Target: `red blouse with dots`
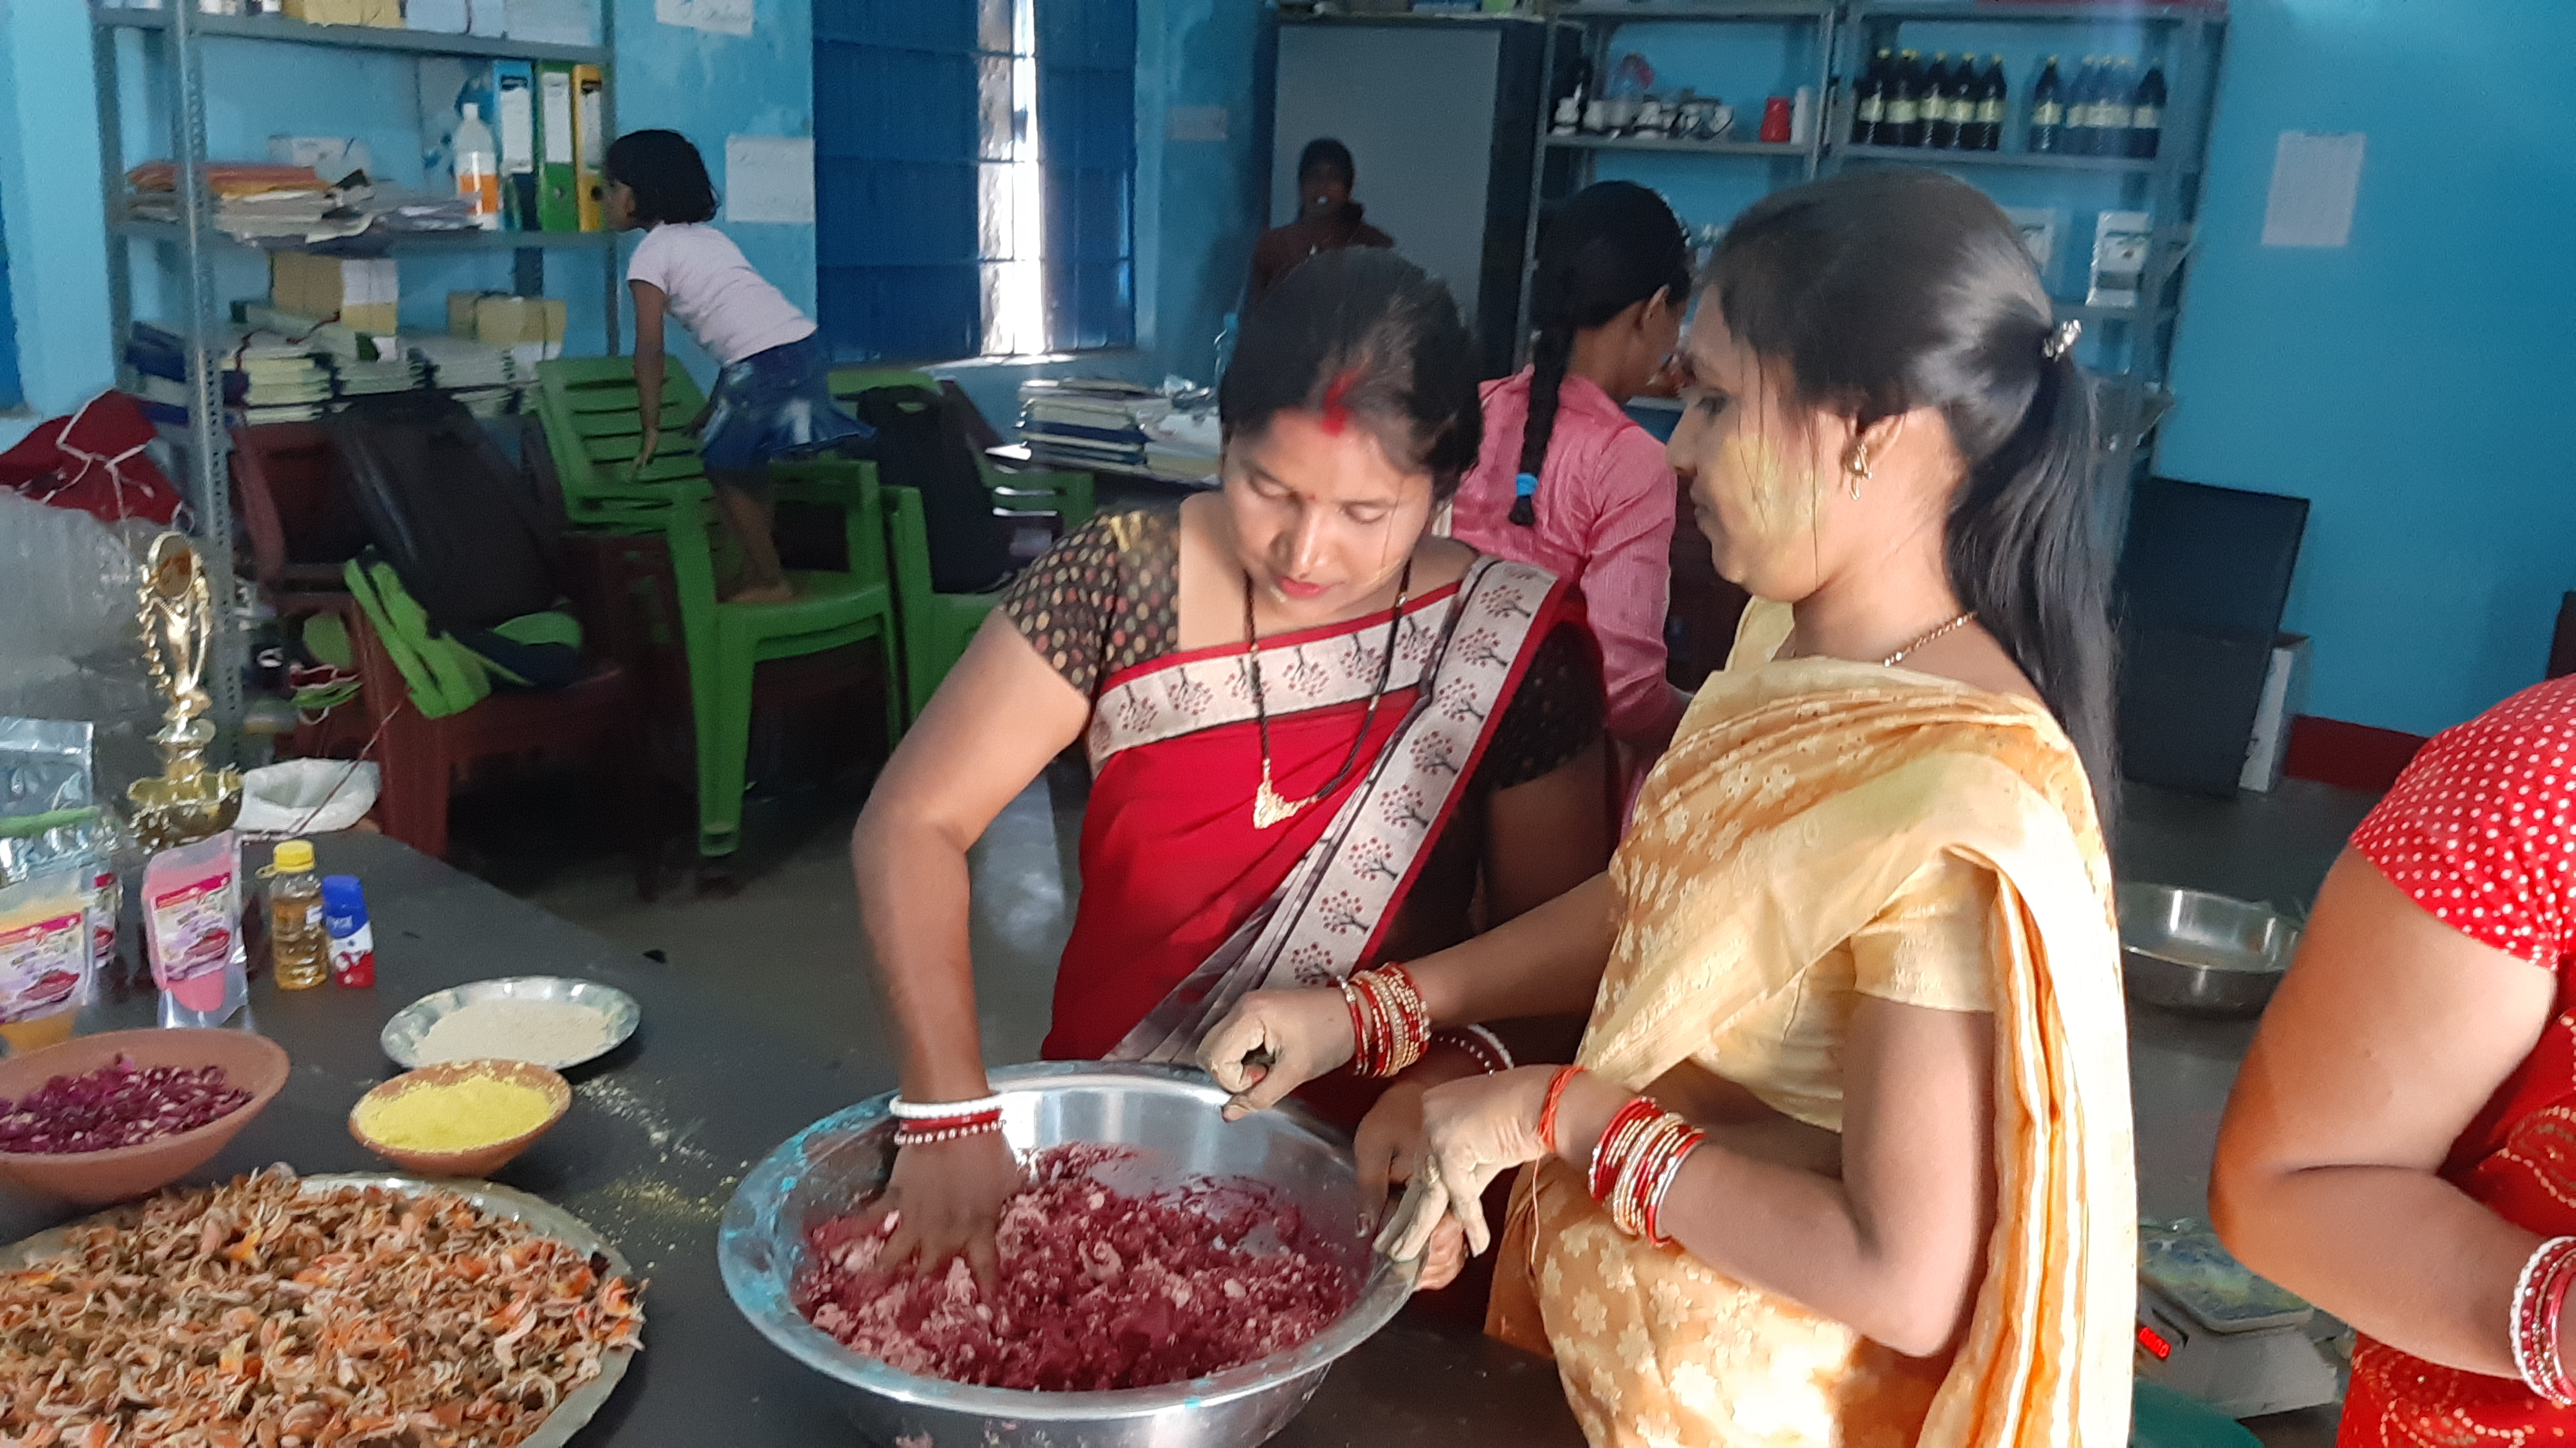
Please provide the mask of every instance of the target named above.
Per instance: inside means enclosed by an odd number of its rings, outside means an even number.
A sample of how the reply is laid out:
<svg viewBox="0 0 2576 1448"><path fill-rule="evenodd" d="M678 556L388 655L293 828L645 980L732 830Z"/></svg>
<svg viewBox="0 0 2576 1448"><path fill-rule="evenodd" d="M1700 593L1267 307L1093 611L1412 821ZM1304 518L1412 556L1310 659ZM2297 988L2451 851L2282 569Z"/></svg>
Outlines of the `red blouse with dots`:
<svg viewBox="0 0 2576 1448"><path fill-rule="evenodd" d="M2441 1175L2506 1220L2543 1235L2576 1235L2576 973L2567 969L2576 902L2576 676L2534 686L2428 743L2353 836L2352 846L2421 907L2470 938L2559 974L2558 1005L2536 1046L2454 1144ZM2576 1441L2576 1412L2553 1409L2516 1379L2469 1373L2428 1363L2365 1337L2359 1341L2338 1442L2375 1448L2454 1443L2511 1444Z"/></svg>

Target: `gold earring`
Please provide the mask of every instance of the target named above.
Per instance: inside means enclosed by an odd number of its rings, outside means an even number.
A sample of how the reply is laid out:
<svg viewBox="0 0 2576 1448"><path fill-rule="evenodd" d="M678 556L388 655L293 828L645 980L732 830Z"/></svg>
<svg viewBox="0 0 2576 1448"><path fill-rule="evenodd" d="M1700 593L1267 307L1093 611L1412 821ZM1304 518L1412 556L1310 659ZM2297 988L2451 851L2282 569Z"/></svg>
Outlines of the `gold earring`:
<svg viewBox="0 0 2576 1448"><path fill-rule="evenodd" d="M1861 483L1874 476L1867 443L1855 444L1851 457L1846 462L1850 498L1855 502L1861 499Z"/></svg>

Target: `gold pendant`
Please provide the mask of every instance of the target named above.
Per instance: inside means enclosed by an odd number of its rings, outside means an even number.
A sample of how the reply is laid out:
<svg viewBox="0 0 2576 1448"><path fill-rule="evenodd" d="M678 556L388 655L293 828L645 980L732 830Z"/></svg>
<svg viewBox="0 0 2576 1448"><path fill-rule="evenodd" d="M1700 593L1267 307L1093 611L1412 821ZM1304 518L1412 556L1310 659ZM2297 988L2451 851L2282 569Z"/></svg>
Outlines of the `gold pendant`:
<svg viewBox="0 0 2576 1448"><path fill-rule="evenodd" d="M1257 789L1252 812L1256 829L1267 829L1291 819L1313 803L1312 797L1303 800L1289 801L1280 796L1273 787L1266 759L1262 778Z"/></svg>

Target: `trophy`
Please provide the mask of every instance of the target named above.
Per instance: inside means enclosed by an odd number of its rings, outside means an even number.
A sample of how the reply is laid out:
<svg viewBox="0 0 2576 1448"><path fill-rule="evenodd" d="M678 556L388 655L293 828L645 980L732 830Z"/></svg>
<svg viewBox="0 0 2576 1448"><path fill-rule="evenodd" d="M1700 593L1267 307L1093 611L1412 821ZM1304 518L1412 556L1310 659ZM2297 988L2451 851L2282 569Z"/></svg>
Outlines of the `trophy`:
<svg viewBox="0 0 2576 1448"><path fill-rule="evenodd" d="M200 840L230 827L242 806L242 778L235 769L209 770L202 755L216 733L202 681L218 624L209 584L193 545L179 532L165 532L151 543L139 592L140 616L148 665L155 684L169 700L166 725L152 738L165 763L161 775L135 781L128 789L137 839L147 851L157 851Z"/></svg>

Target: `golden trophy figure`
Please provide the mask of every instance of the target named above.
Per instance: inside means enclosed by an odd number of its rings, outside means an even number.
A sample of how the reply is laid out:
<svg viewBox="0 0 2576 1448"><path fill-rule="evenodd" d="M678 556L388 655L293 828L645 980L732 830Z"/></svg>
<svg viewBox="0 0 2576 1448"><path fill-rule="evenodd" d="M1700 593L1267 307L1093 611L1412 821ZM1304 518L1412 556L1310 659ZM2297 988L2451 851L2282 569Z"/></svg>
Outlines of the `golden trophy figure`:
<svg viewBox="0 0 2576 1448"><path fill-rule="evenodd" d="M152 679L170 701L165 727L152 738L165 763L160 776L138 780L128 787L136 836L146 850L157 851L203 839L230 827L242 802L242 776L234 769L209 770L203 756L216 731L206 715L213 705L202 684L218 623L208 581L194 547L183 534L168 531L154 540L147 555L139 597L144 645Z"/></svg>

